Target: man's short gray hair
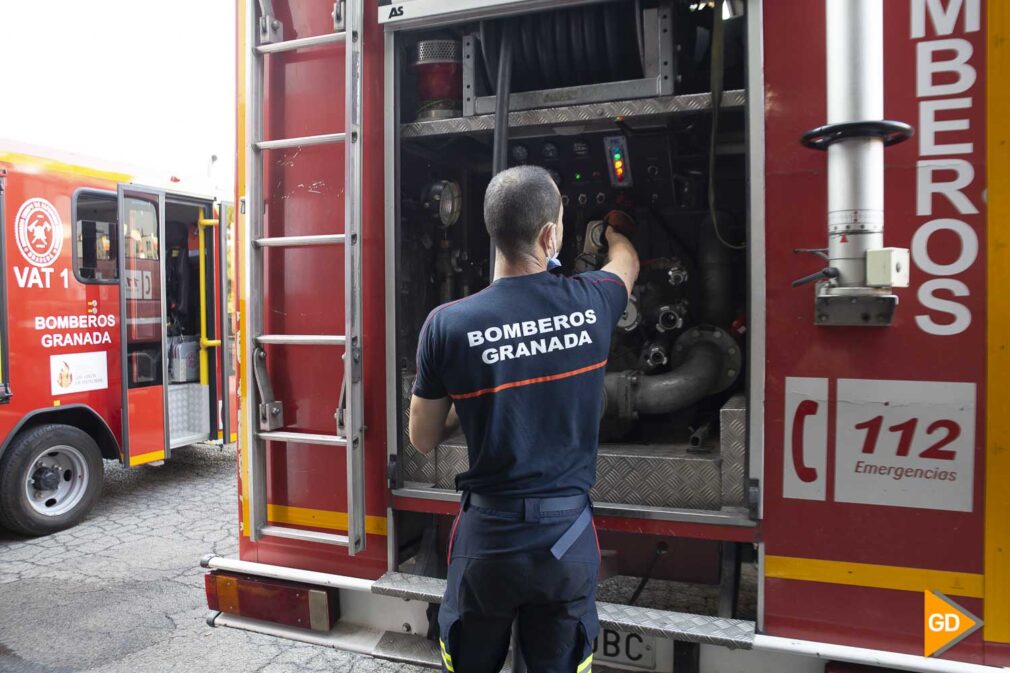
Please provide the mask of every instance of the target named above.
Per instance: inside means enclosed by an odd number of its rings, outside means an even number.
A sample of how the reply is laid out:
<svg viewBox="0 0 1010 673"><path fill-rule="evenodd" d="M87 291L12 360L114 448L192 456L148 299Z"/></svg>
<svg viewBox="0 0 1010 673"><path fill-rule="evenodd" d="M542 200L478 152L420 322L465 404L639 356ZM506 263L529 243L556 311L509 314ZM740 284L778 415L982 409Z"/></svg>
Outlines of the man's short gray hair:
<svg viewBox="0 0 1010 673"><path fill-rule="evenodd" d="M484 202L484 217L487 230L495 246L511 261L534 250L537 237L545 223L556 221L561 205L560 195L550 174L545 169L535 166L517 166L498 173L491 181L486 192Z"/></svg>

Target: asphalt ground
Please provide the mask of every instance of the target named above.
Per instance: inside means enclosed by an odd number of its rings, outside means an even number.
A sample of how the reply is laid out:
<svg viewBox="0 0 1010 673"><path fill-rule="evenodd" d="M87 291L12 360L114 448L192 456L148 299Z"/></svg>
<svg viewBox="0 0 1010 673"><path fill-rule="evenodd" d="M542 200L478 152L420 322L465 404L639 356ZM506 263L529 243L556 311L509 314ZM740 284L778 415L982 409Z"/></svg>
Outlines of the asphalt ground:
<svg viewBox="0 0 1010 673"><path fill-rule="evenodd" d="M229 628L210 628L204 620L207 613L199 559L210 551L223 556L237 556L236 460L233 447L194 446L179 450L163 465L127 469L107 461L103 497L83 523L74 528L45 538L25 539L0 530L0 673L293 673L297 672L358 673L421 673L424 669ZM654 580L641 595L639 605L713 614L719 601L717 588ZM633 577L612 577L601 584L598 599L624 603L639 581ZM754 568L745 565L740 609L746 618L756 607Z"/></svg>
<svg viewBox="0 0 1010 673"><path fill-rule="evenodd" d="M211 551L224 556L237 555L236 461L233 448L198 446L177 450L166 464L128 469L106 462L104 496L80 526L45 538L25 539L0 530L0 673L198 673L392 672L417 673L426 670L339 651L226 628L210 628L204 620L207 613L199 558Z"/></svg>

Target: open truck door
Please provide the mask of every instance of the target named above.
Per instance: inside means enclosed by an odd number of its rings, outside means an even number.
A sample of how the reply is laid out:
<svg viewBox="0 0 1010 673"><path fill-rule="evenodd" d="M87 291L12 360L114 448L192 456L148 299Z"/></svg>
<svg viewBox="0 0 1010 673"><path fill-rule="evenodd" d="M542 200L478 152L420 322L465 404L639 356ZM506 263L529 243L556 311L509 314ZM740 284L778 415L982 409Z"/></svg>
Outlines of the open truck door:
<svg viewBox="0 0 1010 673"><path fill-rule="evenodd" d="M228 256L229 244L229 233L234 225L235 212L233 203L225 202L218 202L217 207L217 236L218 254L216 264L218 338L220 349L218 360L220 364L219 401L219 429L222 443L226 444L232 441L231 413L234 369L232 361L233 351L231 347L231 318L229 292L230 286L228 272L230 265Z"/></svg>
<svg viewBox="0 0 1010 673"><path fill-rule="evenodd" d="M118 186L119 242L120 319L122 382L122 447L124 464L132 466L162 460L166 457L168 449L166 384L167 380L164 266L161 259L164 236L165 195L162 191L130 185Z"/></svg>

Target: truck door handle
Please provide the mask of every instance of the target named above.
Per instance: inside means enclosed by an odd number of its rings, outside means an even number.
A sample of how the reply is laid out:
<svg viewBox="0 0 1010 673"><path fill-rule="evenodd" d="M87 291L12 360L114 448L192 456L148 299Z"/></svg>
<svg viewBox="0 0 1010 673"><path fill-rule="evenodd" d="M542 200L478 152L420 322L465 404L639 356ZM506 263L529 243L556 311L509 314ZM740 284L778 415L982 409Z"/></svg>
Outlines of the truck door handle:
<svg viewBox="0 0 1010 673"><path fill-rule="evenodd" d="M804 400L797 405L792 426L792 457L794 469L798 477L802 482L811 483L817 480L817 469L804 464L804 456L803 441L806 417L818 414L819 403L813 400Z"/></svg>

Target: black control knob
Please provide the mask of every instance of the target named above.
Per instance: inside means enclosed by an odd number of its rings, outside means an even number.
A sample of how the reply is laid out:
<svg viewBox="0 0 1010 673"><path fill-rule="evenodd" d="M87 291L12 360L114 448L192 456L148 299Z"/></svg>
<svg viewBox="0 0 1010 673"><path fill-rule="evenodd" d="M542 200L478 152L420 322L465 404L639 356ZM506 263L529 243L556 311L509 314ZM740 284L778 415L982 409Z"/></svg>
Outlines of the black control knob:
<svg viewBox="0 0 1010 673"><path fill-rule="evenodd" d="M587 204L588 202L588 198L586 194L582 192L577 198L578 204L583 206Z"/></svg>
<svg viewBox="0 0 1010 673"><path fill-rule="evenodd" d="M606 199L606 195L602 192L601 192L596 195L596 203L598 204L602 204L604 203Z"/></svg>

